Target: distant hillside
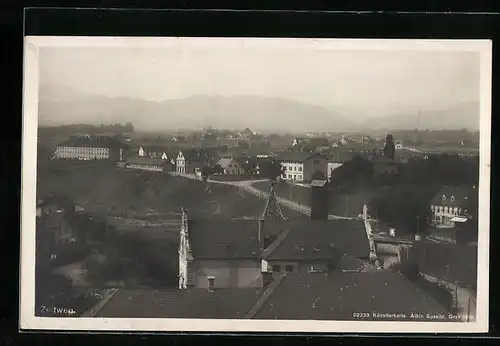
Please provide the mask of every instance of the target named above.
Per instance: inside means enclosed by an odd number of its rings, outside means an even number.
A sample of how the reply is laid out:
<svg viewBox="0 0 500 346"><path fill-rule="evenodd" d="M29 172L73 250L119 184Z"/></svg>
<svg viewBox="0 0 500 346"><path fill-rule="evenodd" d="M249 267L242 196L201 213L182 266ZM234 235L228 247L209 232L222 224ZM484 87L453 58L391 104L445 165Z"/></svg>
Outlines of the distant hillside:
<svg viewBox="0 0 500 346"><path fill-rule="evenodd" d="M376 129L387 129L391 130L406 129L413 129L417 127L417 122L420 129L424 129L439 130L443 129L452 130L460 129L479 130L479 102L465 102L448 109L432 110L422 110L420 113L420 118L418 121L418 114L413 114L409 115L405 114L393 115L385 117L369 119L364 125L369 128Z"/></svg>
<svg viewBox="0 0 500 346"><path fill-rule="evenodd" d="M69 123L107 123L132 121L136 129L147 130L190 128L198 128L210 125L214 127L239 129L248 127L256 131L341 131L353 131L359 128L358 124L331 111L322 107L284 99L255 96L235 96L231 97L199 95L183 99L154 102L129 98L113 98L95 95L81 94L71 89L57 86L43 86L40 88L39 117L40 125L49 125Z"/></svg>

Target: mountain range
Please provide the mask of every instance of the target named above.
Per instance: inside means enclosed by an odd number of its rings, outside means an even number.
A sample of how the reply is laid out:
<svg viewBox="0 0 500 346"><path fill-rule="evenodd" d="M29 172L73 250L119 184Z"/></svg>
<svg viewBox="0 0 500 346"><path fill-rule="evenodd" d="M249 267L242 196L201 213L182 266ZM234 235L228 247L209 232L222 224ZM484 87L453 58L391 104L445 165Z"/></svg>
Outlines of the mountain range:
<svg viewBox="0 0 500 346"><path fill-rule="evenodd" d="M384 129L397 130L412 129L451 130L467 129L475 131L479 130L480 114L480 104L476 101L470 101L461 103L449 108L432 110L422 110L413 114L397 114L380 118L372 118L367 120L364 125L369 128L374 129Z"/></svg>
<svg viewBox="0 0 500 346"><path fill-rule="evenodd" d="M172 99L159 102L123 97L111 97L82 93L68 87L49 85L42 85L39 90L39 124L43 126L53 126L65 124L85 123L103 124L132 122L136 129L147 131L154 130L175 130L181 128L200 128L210 126L216 128L239 129L247 127L259 132L323 132L327 131L338 132L362 131L377 128L397 129L404 128L415 129L416 115L397 115L373 119L360 123L343 116L333 110L318 106L287 99L249 95L231 96L197 95L181 99ZM441 123L447 128L478 128L478 104L468 103L463 105L459 105L453 109L436 112L422 113L420 117L420 128L438 128Z"/></svg>

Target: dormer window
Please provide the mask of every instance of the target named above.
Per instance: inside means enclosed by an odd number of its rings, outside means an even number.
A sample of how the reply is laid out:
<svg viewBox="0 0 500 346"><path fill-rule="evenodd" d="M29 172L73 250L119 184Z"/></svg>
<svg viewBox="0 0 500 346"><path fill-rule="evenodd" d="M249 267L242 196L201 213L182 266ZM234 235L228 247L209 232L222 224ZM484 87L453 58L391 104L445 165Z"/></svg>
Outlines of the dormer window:
<svg viewBox="0 0 500 346"><path fill-rule="evenodd" d="M445 201L446 199L446 195L443 194L442 196L442 200Z"/></svg>
<svg viewBox="0 0 500 346"><path fill-rule="evenodd" d="M453 195L451 198L451 202L454 202L455 201L455 197Z"/></svg>

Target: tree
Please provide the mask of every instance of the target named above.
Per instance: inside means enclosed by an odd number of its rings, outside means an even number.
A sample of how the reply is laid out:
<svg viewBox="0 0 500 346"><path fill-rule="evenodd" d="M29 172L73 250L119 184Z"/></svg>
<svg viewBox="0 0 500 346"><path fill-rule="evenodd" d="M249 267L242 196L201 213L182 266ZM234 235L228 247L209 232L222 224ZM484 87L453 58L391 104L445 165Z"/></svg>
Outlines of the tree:
<svg viewBox="0 0 500 346"><path fill-rule="evenodd" d="M201 172L202 180L206 182L210 176L217 174L221 174L224 172L223 168L219 165L217 164L213 166L206 165L202 168Z"/></svg>
<svg viewBox="0 0 500 346"><path fill-rule="evenodd" d="M431 212L429 202L431 194L430 192L418 185L399 186L389 189L382 190L369 202L369 208L371 215L377 215L381 221L391 224L403 233L417 233L425 230L431 219Z"/></svg>
<svg viewBox="0 0 500 346"><path fill-rule="evenodd" d="M335 186L339 186L345 184L357 184L362 182L371 181L373 174L373 164L363 158L359 155L356 155L352 160L347 161L341 166L333 171L330 176L330 182Z"/></svg>
<svg viewBox="0 0 500 346"><path fill-rule="evenodd" d="M384 151L384 156L389 159L394 160L395 156L395 148L394 139L392 135L391 134L387 134L386 138L383 153Z"/></svg>
<svg viewBox="0 0 500 346"><path fill-rule="evenodd" d="M264 161L259 165L260 169L260 176L261 176L272 181L275 181L284 174L284 168L278 160L267 160L265 161Z"/></svg>

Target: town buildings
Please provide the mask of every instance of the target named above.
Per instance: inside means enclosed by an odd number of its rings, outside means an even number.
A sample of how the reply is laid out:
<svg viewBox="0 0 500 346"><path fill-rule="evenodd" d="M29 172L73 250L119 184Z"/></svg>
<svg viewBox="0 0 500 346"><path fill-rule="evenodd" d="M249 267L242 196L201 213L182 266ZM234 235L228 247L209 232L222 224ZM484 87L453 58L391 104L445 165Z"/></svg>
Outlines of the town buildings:
<svg viewBox="0 0 500 346"><path fill-rule="evenodd" d="M223 170L223 174L228 175L240 175L245 174L244 168L232 157L228 157L230 158L221 158L217 163L222 169Z"/></svg>
<svg viewBox="0 0 500 346"><path fill-rule="evenodd" d="M284 172L282 176L282 179L300 182L303 181L310 181L317 177L314 175L321 175L326 178L327 174L327 159L324 155L317 153L291 152L285 152L280 155L278 159L284 169Z"/></svg>
<svg viewBox="0 0 500 346"><path fill-rule="evenodd" d="M138 158L147 158L160 159L168 162L174 165L177 157L178 152L166 149L160 146L149 146L141 145L138 150Z"/></svg>
<svg viewBox="0 0 500 346"><path fill-rule="evenodd" d="M54 153L54 158L59 159L91 160L106 160L119 161L123 160L125 145L113 137L103 136L95 136L86 135L82 136L75 136L58 145Z"/></svg>
<svg viewBox="0 0 500 346"><path fill-rule="evenodd" d="M432 223L437 227L454 227L456 221L459 216L463 216L467 217L469 208L471 203L469 199L472 197L472 188L452 186L443 186L434 197L431 201Z"/></svg>
<svg viewBox="0 0 500 346"><path fill-rule="evenodd" d="M363 220L306 220L287 223L285 230L280 233L278 237L263 253L263 260L266 264L266 270L274 272L285 272L306 273L321 270L325 270L336 263L345 253L364 260L369 260L370 248Z"/></svg>
<svg viewBox="0 0 500 346"><path fill-rule="evenodd" d="M204 165L210 164L210 159L209 155L205 152L200 150L192 149L184 150L179 152L176 158L176 172L183 174L195 174L201 176L201 170Z"/></svg>

